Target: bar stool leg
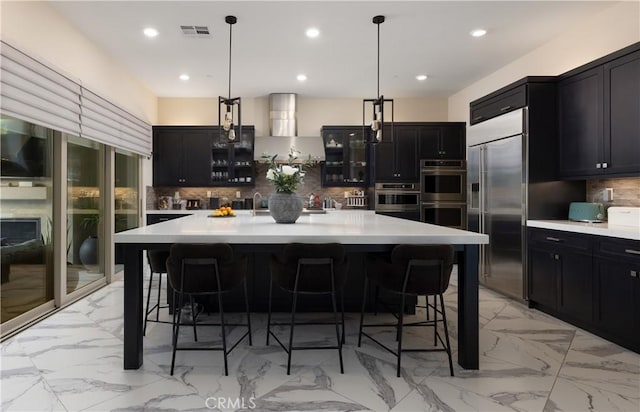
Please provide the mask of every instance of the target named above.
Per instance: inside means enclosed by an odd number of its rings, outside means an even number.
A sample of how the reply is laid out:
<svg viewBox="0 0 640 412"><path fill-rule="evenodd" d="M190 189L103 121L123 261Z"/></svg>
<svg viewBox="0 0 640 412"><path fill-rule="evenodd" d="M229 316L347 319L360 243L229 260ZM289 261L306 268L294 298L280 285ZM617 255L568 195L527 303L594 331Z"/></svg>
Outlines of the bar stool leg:
<svg viewBox="0 0 640 412"><path fill-rule="evenodd" d="M367 277L365 276L363 283L363 292L360 319L359 327L358 340L357 347L361 347L362 330L363 328L364 313L366 304L367 291L368 281Z"/></svg>
<svg viewBox="0 0 640 412"><path fill-rule="evenodd" d="M336 335L339 355L340 369L341 374L344 374L343 360L342 353L342 338L341 340L338 324L339 320L338 318L336 301L335 294L335 290L332 289L331 296L334 315Z"/></svg>
<svg viewBox="0 0 640 412"><path fill-rule="evenodd" d="M228 367L227 352L226 337L223 306L222 300L222 296L219 290L217 296L218 298L219 308L221 328L222 340L223 347L224 361L225 376L228 376ZM194 324L195 326L195 319Z"/></svg>
<svg viewBox="0 0 640 412"><path fill-rule="evenodd" d="M340 291L341 305L341 310L342 330L342 337L341 341L343 346L345 343L345 324L344 305L344 289Z"/></svg>
<svg viewBox="0 0 640 412"><path fill-rule="evenodd" d="M159 277L158 284L158 293L156 311L156 321L159 321L160 300L161 293L162 273L158 273L158 279Z"/></svg>
<svg viewBox="0 0 640 412"><path fill-rule="evenodd" d="M444 329L448 356L450 371L451 376L454 376L453 365L452 361L451 348L449 337L446 315L444 303L443 296L444 295L440 294L440 299L442 311L443 323ZM434 296L434 301L436 299Z"/></svg>
<svg viewBox="0 0 640 412"><path fill-rule="evenodd" d="M291 317L290 331L289 342L288 352L287 369L287 375L289 375L290 371L292 352L292 348L294 329L295 319L297 300L297 295L298 295L297 291L293 291L293 299Z"/></svg>
<svg viewBox="0 0 640 412"><path fill-rule="evenodd" d="M437 298L434 294L434 319L433 323L434 327L434 346L437 346L437 334L438 336L437 327L437 321L438 323L437 316Z"/></svg>
<svg viewBox="0 0 640 412"><path fill-rule="evenodd" d="M249 306L247 289L247 285L246 276L244 279L244 289L245 305L247 320L249 344L249 346L252 346L252 335L251 320Z"/></svg>
<svg viewBox="0 0 640 412"><path fill-rule="evenodd" d="M402 346L403 319L404 312L405 296L406 295L402 294L401 303L401 310L399 311L397 328L398 334L397 338L398 343L397 352L398 357L397 364L397 377L400 377L401 366Z"/></svg>
<svg viewBox="0 0 640 412"><path fill-rule="evenodd" d="M193 296L190 296L190 301L191 313L192 321L194 336L194 341L196 342L198 341L197 336L196 321L196 317L195 308L193 300Z"/></svg>
<svg viewBox="0 0 640 412"><path fill-rule="evenodd" d="M177 315L174 310L174 326L173 328L174 330L171 367L171 371L170 374L173 375L175 362L176 353L180 322L181 322L181 310L178 310ZM183 293L179 293L179 306L181 309L183 302ZM177 322L175 321L177 317Z"/></svg>
<svg viewBox="0 0 640 412"><path fill-rule="evenodd" d="M271 277L270 282L269 294L268 305L268 309L267 328L266 339L266 343L267 347L269 344L270 336L271 314L272 300L273 286L273 282Z"/></svg>
<svg viewBox="0 0 640 412"><path fill-rule="evenodd" d="M152 271L151 271L148 289L147 299L145 313L145 317L143 331L143 336L146 336L146 330L147 322L149 311L150 295L152 284L154 272Z"/></svg>

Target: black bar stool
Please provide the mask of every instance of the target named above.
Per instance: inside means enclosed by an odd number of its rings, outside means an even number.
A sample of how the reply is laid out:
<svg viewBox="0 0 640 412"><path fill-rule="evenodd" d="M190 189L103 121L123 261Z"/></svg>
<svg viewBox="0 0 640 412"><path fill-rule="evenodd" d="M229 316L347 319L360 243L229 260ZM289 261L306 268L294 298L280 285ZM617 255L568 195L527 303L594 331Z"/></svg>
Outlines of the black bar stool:
<svg viewBox="0 0 640 412"><path fill-rule="evenodd" d="M143 335L146 335L147 322L167 323L171 323L171 322L159 320L159 313L160 309L166 308L170 305L160 305L162 285L162 274L167 273L166 262L169 256L169 252L162 250L149 250L147 253L148 262L150 267L150 275L147 298L145 313L145 318L143 330ZM154 274L158 274L158 292L157 303L155 303L153 307L149 308L150 302L151 292ZM152 313L155 309L156 313L155 320L151 319L148 319L148 315Z"/></svg>
<svg viewBox="0 0 640 412"><path fill-rule="evenodd" d="M397 357L397 376L400 377L402 351L422 352L445 351L448 357L451 376L454 376L451 350L443 294L448 287L453 264L454 250L451 245L397 245L390 254L372 254L367 257L366 266L366 272L358 340L358 348L361 344L361 339L363 335L367 337ZM394 316L398 319L397 324L381 323L364 325L364 313L368 283L370 279L376 286L401 296L400 310ZM434 326L434 347L439 341L444 348L432 349L402 349L402 331L404 326ZM408 323L403 323L403 315L406 295L420 296L425 295L427 304L427 314L429 310L429 296L434 296L434 319L430 320ZM392 326L397 329L397 351L391 349L363 331L364 327ZM445 342L438 332L437 314L441 314L445 337ZM440 309L436 308L438 296L440 300Z"/></svg>
<svg viewBox="0 0 640 412"><path fill-rule="evenodd" d="M175 291L178 301L177 308L182 308L184 297L188 296L191 302L193 311L193 296L217 295L219 309L220 323L200 323L201 326L221 326L222 347L178 347L179 328L181 324L181 314L182 310L176 309L173 315L173 349L171 367L171 375L173 375L176 354L176 350L223 350L225 375L228 375L227 355L248 335L249 345L252 345L251 326L246 280L247 266L247 258L242 256L235 256L230 245L222 243L216 244L175 244L171 246L169 259L167 261L168 280ZM225 323L222 299L222 294L230 291L240 286L244 287L245 305L247 323ZM227 350L225 326L246 326L249 330L244 334ZM196 321L196 314L192 312L192 321L195 335Z"/></svg>
<svg viewBox="0 0 640 412"><path fill-rule="evenodd" d="M344 247L338 243L322 244L314 244L292 243L284 247L281 254L272 256L270 265L271 273L269 296L266 345L269 345L270 334L288 355L287 366L287 374L290 374L292 350L331 349L337 349L339 354L340 370L344 374L342 351L342 345L344 341L344 307L342 290L346 281L348 265ZM297 299L299 294L330 294L334 316L334 322L295 322ZM322 325L325 324L335 324L337 346L293 346L294 325ZM291 321L287 323L271 323L271 312L273 288L274 283L281 288L292 293L293 297L291 313ZM270 329L271 325L290 325L290 331L288 347L284 345ZM337 318L336 291L340 291L341 301L341 321ZM342 328L342 336L339 329L340 324Z"/></svg>

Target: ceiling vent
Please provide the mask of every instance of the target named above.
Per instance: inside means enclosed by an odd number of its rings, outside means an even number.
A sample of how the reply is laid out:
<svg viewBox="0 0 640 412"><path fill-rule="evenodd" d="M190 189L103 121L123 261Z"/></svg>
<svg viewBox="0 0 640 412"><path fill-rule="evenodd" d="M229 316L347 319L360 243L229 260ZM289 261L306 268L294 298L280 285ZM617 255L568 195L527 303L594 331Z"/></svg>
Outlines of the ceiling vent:
<svg viewBox="0 0 640 412"><path fill-rule="evenodd" d="M210 35L209 27L205 26L180 25L180 27L182 32L184 36L189 37L193 37L202 38L211 36Z"/></svg>

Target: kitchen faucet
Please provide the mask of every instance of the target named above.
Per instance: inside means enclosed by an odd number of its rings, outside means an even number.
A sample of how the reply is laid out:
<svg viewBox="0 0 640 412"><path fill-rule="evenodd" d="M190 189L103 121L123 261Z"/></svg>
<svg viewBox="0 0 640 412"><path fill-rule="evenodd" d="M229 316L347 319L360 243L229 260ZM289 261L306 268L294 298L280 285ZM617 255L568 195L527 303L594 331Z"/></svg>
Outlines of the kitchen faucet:
<svg viewBox="0 0 640 412"><path fill-rule="evenodd" d="M263 197L259 192L255 192L253 196L253 216L257 215L256 214L256 210L257 204L256 197L260 197L260 201L262 201Z"/></svg>

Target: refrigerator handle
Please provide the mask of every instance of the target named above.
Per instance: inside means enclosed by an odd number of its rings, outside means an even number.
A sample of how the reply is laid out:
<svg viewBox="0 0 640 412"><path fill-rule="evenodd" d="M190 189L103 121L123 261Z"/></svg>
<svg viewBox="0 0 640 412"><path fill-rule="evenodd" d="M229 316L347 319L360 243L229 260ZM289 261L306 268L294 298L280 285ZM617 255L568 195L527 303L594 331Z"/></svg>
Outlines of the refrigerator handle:
<svg viewBox="0 0 640 412"><path fill-rule="evenodd" d="M480 147L479 160L479 210L479 232L485 234L486 230L485 226L486 196L486 146L484 145ZM481 244L479 254L479 277L485 277L486 273L486 247Z"/></svg>

